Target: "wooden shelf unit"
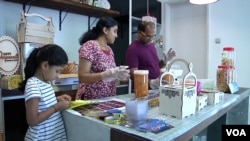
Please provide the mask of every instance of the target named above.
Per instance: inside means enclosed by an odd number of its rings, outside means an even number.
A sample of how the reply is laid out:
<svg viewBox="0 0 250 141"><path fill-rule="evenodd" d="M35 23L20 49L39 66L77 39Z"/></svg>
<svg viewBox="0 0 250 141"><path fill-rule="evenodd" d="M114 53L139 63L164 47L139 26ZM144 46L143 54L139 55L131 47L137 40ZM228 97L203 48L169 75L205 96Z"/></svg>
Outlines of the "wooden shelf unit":
<svg viewBox="0 0 250 141"><path fill-rule="evenodd" d="M72 13L80 14L90 16L97 17L106 16L110 16L114 17L119 16L120 12L118 11L111 10L102 8L96 7L89 5L75 2L68 0L4 0L6 1L23 4L24 5L29 4L27 3L31 2L31 5L40 7L53 9L63 11L67 9L69 9L69 12Z"/></svg>

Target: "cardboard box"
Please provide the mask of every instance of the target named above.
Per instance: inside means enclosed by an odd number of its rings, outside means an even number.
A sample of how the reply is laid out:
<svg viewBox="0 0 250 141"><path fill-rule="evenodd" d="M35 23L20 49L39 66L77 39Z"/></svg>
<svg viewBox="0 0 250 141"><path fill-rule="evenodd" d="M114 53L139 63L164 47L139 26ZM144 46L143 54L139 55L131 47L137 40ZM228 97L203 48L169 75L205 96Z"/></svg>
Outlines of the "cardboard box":
<svg viewBox="0 0 250 141"><path fill-rule="evenodd" d="M159 107L159 111L161 114L165 114L176 118L181 119L195 114L196 110L196 98L197 96L196 91L196 87L190 88L176 88L164 87L160 87Z"/></svg>
<svg viewBox="0 0 250 141"><path fill-rule="evenodd" d="M208 104L211 105L215 105L220 103L223 102L224 98L224 93L222 92L208 92L206 93L202 92L202 95L207 95L208 97Z"/></svg>
<svg viewBox="0 0 250 141"><path fill-rule="evenodd" d="M72 85L79 84L79 81L77 77L70 77L68 78L59 78L53 81L52 80L52 85Z"/></svg>
<svg viewBox="0 0 250 141"><path fill-rule="evenodd" d="M208 96L206 95L199 95L201 96L197 96L197 102L196 107L196 111L198 111L206 107L208 103Z"/></svg>
<svg viewBox="0 0 250 141"><path fill-rule="evenodd" d="M54 42L54 27L51 18L46 18L41 15L37 14L29 14L21 12L21 20L17 27L17 33L18 43L23 43L28 42L44 44L49 44ZM36 23L31 23L26 21L26 17L38 17L48 22L47 25L40 24Z"/></svg>

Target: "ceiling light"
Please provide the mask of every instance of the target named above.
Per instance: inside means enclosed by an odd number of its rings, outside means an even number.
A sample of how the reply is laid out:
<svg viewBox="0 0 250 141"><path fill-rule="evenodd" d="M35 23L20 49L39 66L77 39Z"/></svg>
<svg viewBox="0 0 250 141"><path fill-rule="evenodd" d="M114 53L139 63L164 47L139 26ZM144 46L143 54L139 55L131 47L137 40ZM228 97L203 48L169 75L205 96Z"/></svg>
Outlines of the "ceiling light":
<svg viewBox="0 0 250 141"><path fill-rule="evenodd" d="M196 4L201 4L199 5L204 4L208 4L213 3L219 1L217 0L188 0L191 2L189 3Z"/></svg>

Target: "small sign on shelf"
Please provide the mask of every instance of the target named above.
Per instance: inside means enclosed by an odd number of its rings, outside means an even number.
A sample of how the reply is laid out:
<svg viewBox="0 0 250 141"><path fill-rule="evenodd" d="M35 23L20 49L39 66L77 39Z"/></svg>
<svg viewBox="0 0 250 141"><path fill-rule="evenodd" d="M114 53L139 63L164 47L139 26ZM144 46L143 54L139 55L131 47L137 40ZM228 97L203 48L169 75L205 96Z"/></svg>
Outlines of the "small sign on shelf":
<svg viewBox="0 0 250 141"><path fill-rule="evenodd" d="M239 91L239 86L238 88L237 82L232 82L228 84L229 88L231 94L235 93Z"/></svg>

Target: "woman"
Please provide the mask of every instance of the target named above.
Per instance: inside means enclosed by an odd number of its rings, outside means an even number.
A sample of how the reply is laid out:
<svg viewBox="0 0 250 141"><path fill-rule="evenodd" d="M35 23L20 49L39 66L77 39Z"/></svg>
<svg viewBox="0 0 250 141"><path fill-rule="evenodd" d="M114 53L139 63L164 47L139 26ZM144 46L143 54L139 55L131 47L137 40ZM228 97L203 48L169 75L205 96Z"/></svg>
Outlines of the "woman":
<svg viewBox="0 0 250 141"><path fill-rule="evenodd" d="M111 96L116 96L116 88L115 81L116 79L123 80L128 80L130 76L129 74L129 70L124 69L120 69L116 66L114 58L114 54L112 50L109 45L114 43L115 39L117 38L118 24L112 17L101 17L94 28L84 33L80 40L79 59L78 73L79 83L79 87L76 95L76 99L94 99L106 97Z"/></svg>

